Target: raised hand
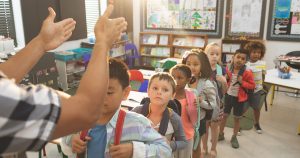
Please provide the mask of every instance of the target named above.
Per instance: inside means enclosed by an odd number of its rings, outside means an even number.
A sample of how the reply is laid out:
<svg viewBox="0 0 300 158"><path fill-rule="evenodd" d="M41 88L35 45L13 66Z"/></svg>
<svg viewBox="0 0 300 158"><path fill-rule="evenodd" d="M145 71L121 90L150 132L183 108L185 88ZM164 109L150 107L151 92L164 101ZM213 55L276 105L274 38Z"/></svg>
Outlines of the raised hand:
<svg viewBox="0 0 300 158"><path fill-rule="evenodd" d="M96 24L94 29L96 40L96 44L105 44L103 45L110 48L114 42L121 38L121 33L125 31L127 28L127 23L124 18L109 19L109 17L111 14L113 10L113 5L111 4L109 4L104 14L98 20Z"/></svg>
<svg viewBox="0 0 300 158"><path fill-rule="evenodd" d="M65 19L59 22L55 23L54 21L56 14L54 10L50 7L48 9L49 13L48 17L43 21L42 27L40 32L37 38L39 38L42 43L45 52L46 51L51 50L56 48L64 42L69 38L71 37L72 33L72 32L75 28L75 26L76 22L71 18Z"/></svg>

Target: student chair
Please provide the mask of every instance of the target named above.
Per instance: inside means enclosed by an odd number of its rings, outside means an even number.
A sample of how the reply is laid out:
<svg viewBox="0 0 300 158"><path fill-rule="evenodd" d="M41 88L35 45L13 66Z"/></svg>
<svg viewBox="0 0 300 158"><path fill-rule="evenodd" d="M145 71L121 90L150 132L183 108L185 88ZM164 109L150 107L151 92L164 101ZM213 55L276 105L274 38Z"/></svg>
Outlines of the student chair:
<svg viewBox="0 0 300 158"><path fill-rule="evenodd" d="M128 43L126 44L125 45L126 61L129 68L133 68L135 65L135 59L138 59L139 63L137 64L141 65L141 62L139 53L136 47L133 43ZM127 51L132 51L129 53L127 53Z"/></svg>
<svg viewBox="0 0 300 158"><path fill-rule="evenodd" d="M139 91L140 88L142 83L143 83L144 79L143 78L143 74L138 70L129 70L130 74L130 82L131 90L135 91Z"/></svg>

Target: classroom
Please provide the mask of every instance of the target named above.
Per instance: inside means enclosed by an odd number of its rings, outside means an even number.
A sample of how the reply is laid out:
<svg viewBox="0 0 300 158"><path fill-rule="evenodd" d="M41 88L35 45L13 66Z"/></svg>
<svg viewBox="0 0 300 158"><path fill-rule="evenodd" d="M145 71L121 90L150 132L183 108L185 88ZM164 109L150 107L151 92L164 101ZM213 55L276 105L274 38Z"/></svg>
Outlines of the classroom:
<svg viewBox="0 0 300 158"><path fill-rule="evenodd" d="M56 158L79 157L77 158L112 157L136 158L145 157L200 158L295 158L300 156L300 0L41 0L0 0L0 157Z"/></svg>

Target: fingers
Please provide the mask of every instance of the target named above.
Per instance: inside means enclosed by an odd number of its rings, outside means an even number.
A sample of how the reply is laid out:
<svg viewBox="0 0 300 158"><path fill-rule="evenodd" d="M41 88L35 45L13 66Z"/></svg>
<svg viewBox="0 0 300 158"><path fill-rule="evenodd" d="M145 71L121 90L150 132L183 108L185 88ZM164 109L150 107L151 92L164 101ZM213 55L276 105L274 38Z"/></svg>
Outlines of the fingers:
<svg viewBox="0 0 300 158"><path fill-rule="evenodd" d="M103 15L103 17L107 17L106 18L110 17L111 13L113 12L113 8L114 8L112 4L109 4L105 11Z"/></svg>
<svg viewBox="0 0 300 158"><path fill-rule="evenodd" d="M48 9L49 13L48 18L47 16L46 20L54 21L54 20L56 16L56 14L54 10L52 9L54 8L49 7Z"/></svg>
<svg viewBox="0 0 300 158"><path fill-rule="evenodd" d="M76 22L76 21L71 18L67 18L69 19L65 19L57 23L62 26L64 26L62 27L66 30L70 29L75 28Z"/></svg>

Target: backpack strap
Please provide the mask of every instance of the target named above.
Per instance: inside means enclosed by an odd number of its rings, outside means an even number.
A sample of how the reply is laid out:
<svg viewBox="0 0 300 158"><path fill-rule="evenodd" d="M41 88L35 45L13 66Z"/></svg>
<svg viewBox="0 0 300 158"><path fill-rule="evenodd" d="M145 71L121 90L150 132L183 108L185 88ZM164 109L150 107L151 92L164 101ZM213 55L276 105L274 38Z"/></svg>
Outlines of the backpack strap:
<svg viewBox="0 0 300 158"><path fill-rule="evenodd" d="M114 141L114 145L119 145L120 143L121 138L122 134L123 126L126 114L126 111L124 109L120 109L116 125L116 127Z"/></svg>

